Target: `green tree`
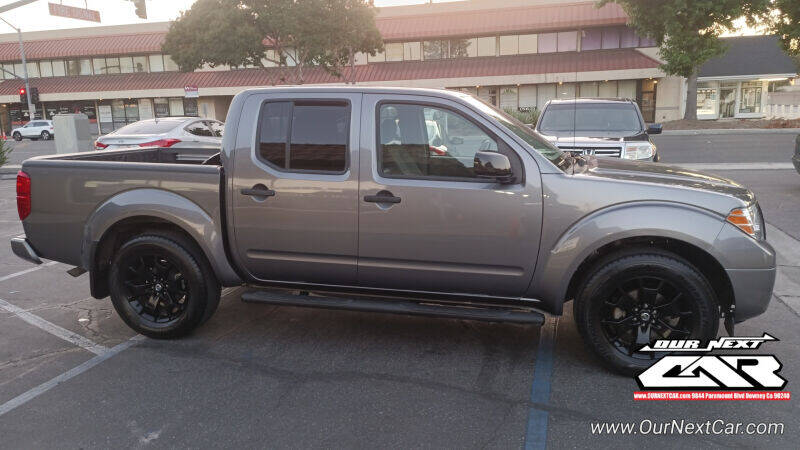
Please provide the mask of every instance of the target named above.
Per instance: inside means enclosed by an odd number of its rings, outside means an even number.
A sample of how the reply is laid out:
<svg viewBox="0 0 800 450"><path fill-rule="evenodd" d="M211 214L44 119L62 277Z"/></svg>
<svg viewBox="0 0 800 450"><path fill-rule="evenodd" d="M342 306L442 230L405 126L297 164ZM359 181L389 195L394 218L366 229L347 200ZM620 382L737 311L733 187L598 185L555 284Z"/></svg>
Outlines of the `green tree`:
<svg viewBox="0 0 800 450"><path fill-rule="evenodd" d="M13 150L13 147L9 146L6 140L0 139L0 168L8 163L10 154Z"/></svg>
<svg viewBox="0 0 800 450"><path fill-rule="evenodd" d="M162 47L164 52L171 55L182 71L192 71L206 64L213 66L224 65L244 67L263 67L266 61L287 69L292 83L304 83L304 68L311 65L319 67L337 76L342 76L342 68L354 61L354 54L358 52L373 54L383 49L383 43L375 23L374 7L363 0L199 0L172 24Z"/></svg>
<svg viewBox="0 0 800 450"><path fill-rule="evenodd" d="M800 1L796 0L776 0L772 3L773 9L766 14L767 19L765 19L769 24L770 30L780 37L784 48L788 53L794 56L800 68Z"/></svg>
<svg viewBox="0 0 800 450"><path fill-rule="evenodd" d="M663 62L661 69L667 74L681 76L687 79L687 98L684 118L692 120L697 119L697 73L700 66L710 59L724 53L726 49L719 37L724 31L734 29L734 21L744 16L749 26L754 26L762 21L765 13L773 8L772 0L600 0L599 5L613 2L621 5L629 17L629 24L641 35L654 39L660 48L659 52ZM789 4L798 0L783 0Z"/></svg>

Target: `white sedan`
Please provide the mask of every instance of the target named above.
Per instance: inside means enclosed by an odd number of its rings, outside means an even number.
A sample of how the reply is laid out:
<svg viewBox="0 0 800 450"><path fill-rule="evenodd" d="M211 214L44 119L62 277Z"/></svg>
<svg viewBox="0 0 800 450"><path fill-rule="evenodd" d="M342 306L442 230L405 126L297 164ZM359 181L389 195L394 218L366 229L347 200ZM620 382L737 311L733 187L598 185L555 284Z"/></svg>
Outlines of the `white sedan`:
<svg viewBox="0 0 800 450"><path fill-rule="evenodd" d="M219 151L225 124L216 120L193 117L168 117L163 118L143 120L128 125L98 138L95 143L95 150L104 150L128 147L186 148L215 150Z"/></svg>
<svg viewBox="0 0 800 450"><path fill-rule="evenodd" d="M33 120L21 127L12 130L11 135L16 141L22 141L23 138L28 138L32 140L36 140L40 139L45 140L50 140L54 135L54 129L53 122L49 120Z"/></svg>

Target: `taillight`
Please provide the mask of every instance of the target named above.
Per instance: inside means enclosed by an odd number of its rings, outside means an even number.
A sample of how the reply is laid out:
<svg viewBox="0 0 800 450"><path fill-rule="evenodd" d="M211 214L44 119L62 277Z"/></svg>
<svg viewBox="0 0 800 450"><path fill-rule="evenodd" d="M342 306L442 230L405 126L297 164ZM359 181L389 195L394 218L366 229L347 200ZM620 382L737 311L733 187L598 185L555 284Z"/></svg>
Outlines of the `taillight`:
<svg viewBox="0 0 800 450"><path fill-rule="evenodd" d="M27 173L20 171L17 176L16 188L17 194L17 200L18 214L21 221L27 218L31 211L31 179Z"/></svg>
<svg viewBox="0 0 800 450"><path fill-rule="evenodd" d="M155 141L139 144L139 147L170 147L182 141L178 139L161 139Z"/></svg>
<svg viewBox="0 0 800 450"><path fill-rule="evenodd" d="M96 140L95 144L95 148L99 150L100 150L104 149L108 147L108 145L100 142Z"/></svg>

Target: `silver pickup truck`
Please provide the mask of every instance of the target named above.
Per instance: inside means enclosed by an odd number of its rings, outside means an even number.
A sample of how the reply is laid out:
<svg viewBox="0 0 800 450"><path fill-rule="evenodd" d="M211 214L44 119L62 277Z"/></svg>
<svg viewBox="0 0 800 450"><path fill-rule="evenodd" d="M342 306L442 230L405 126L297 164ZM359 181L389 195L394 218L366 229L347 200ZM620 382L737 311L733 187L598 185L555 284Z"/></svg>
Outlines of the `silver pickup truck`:
<svg viewBox="0 0 800 450"><path fill-rule="evenodd" d="M752 192L732 181L671 166L565 154L522 123L468 95L448 91L352 87L301 87L247 90L233 98L220 154L201 163L179 158L174 149L131 149L33 158L24 162L17 183L18 205L26 236L12 239L14 253L37 264L44 258L74 265L72 276L89 271L92 296L110 299L122 319L136 331L159 339L185 335L209 318L218 305L221 286L248 285L242 300L262 303L540 324L544 313L561 314L566 301L574 300L575 319L588 346L610 367L625 374L641 371L654 361L639 348L658 339L715 338L722 318L730 333L734 323L764 313L771 296L776 268L774 251L765 240L763 219Z"/></svg>

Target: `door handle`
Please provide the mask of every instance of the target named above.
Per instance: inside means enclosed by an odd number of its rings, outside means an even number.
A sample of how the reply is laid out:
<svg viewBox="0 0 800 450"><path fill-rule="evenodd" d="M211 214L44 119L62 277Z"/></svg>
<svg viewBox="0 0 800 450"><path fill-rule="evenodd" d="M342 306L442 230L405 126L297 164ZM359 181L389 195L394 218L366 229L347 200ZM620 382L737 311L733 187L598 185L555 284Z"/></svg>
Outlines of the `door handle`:
<svg viewBox="0 0 800 450"><path fill-rule="evenodd" d="M241 189L241 194L247 196L268 197L276 196L276 192L274 190L263 188L254 188L250 189Z"/></svg>
<svg viewBox="0 0 800 450"><path fill-rule="evenodd" d="M368 195L364 197L364 202L379 203L386 203L397 204L401 202L401 198L394 196L391 192L383 190L385 191L381 191L376 195Z"/></svg>

